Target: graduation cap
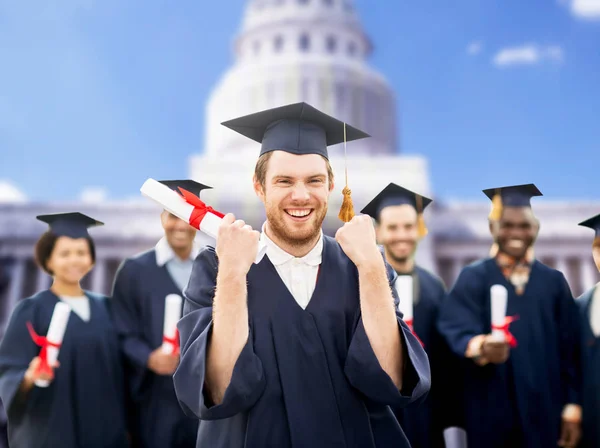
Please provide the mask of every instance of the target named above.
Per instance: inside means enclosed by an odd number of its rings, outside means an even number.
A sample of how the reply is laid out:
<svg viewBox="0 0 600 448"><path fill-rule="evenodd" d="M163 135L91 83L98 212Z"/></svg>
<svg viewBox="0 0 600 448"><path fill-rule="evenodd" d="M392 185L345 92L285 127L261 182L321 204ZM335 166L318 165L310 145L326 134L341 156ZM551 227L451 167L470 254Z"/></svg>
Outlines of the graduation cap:
<svg viewBox="0 0 600 448"><path fill-rule="evenodd" d="M39 220L48 224L50 228L50 232L57 236L64 236L76 239L89 237L88 228L103 225L105 224L81 213L77 212L73 212L71 213L65 213L42 215L35 217Z"/></svg>
<svg viewBox="0 0 600 448"><path fill-rule="evenodd" d="M432 200L405 188L394 183L390 183L368 204L360 212L370 216L376 220L379 220L380 214L383 209L390 206L405 205L410 205L417 211L418 221L418 228L419 234L422 238L428 233L424 222L423 213L425 209L432 201Z"/></svg>
<svg viewBox="0 0 600 448"><path fill-rule="evenodd" d="M304 102L300 102L266 110L226 121L221 124L261 144L260 155L273 151L279 150L298 155L317 154L328 159L327 147L344 142L344 151L346 142L369 137L368 134L324 113ZM346 185L343 190L344 200L339 216L342 221L348 222L354 215L350 189L347 184L347 167L346 170Z"/></svg>
<svg viewBox="0 0 600 448"><path fill-rule="evenodd" d="M207 189L212 189L212 187L202 184L193 180L185 179L181 180L163 180L158 182L168 187L177 193L181 193L179 189L183 189L189 192L194 194L199 197L202 190Z"/></svg>
<svg viewBox="0 0 600 448"><path fill-rule="evenodd" d="M508 186L483 190L483 192L488 198L492 200L492 209L489 216L490 219L496 221L500 219L503 207L531 207L530 201L532 197L538 196L542 196L542 194L534 184L524 184L522 185Z"/></svg>
<svg viewBox="0 0 600 448"><path fill-rule="evenodd" d="M595 231L595 236L596 238L600 237L600 214L597 215L584 221L583 221L578 224L578 225L582 226L587 227Z"/></svg>

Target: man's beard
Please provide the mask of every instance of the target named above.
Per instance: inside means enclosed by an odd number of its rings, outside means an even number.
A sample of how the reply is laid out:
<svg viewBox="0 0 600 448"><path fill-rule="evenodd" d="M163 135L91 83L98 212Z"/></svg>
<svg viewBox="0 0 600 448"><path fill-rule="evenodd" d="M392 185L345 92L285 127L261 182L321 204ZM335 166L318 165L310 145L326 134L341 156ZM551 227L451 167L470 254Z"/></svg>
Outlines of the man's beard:
<svg viewBox="0 0 600 448"><path fill-rule="evenodd" d="M327 203L320 209L315 208L312 213L313 214L311 227L306 230L298 231L293 231L287 224L282 214L287 213L279 208L271 207L267 207L266 212L269 228L276 238L280 240L287 245L293 247L302 247L317 239L321 231L321 227L328 210Z"/></svg>
<svg viewBox="0 0 600 448"><path fill-rule="evenodd" d="M386 254L386 256L390 258L393 261L400 264L405 263L412 259L416 251L416 245L414 245L414 246L410 251L408 254L399 256L395 255L391 247L386 247L384 246Z"/></svg>

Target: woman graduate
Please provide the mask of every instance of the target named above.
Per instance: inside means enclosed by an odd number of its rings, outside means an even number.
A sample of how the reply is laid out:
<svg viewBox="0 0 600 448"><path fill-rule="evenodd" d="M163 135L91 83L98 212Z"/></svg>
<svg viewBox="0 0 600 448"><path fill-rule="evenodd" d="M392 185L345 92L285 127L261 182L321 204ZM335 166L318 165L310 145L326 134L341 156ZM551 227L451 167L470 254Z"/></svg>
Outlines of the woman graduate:
<svg viewBox="0 0 600 448"><path fill-rule="evenodd" d="M40 237L35 250L36 261L54 279L51 288L19 302L13 312L3 339L0 344L0 397L7 411L10 448L119 448L128 446L125 419L122 365L116 332L112 326L108 298L82 290L80 281L92 268L95 261L95 246L86 228L103 224L80 213L65 213L36 217L50 225L50 229ZM68 304L70 310L58 356L58 362L50 365L46 340L55 307L58 303ZM40 380L46 380L48 387L39 387Z"/></svg>
<svg viewBox="0 0 600 448"><path fill-rule="evenodd" d="M600 306L600 286L597 284L577 299L580 313L580 325L582 336L582 365L583 387L582 402L583 432L580 446L584 448L600 447L600 441ZM598 269L600 270L600 214L578 224L590 228L595 231L595 237L593 241L593 258Z"/></svg>

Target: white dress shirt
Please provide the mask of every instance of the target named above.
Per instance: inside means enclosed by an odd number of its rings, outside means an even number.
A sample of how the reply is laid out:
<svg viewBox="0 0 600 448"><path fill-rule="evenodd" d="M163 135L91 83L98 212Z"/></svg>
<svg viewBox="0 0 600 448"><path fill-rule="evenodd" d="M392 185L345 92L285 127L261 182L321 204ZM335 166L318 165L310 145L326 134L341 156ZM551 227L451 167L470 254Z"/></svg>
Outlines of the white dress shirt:
<svg viewBox="0 0 600 448"><path fill-rule="evenodd" d="M182 291L186 288L190 278L194 261L201 249L200 245L195 240L194 242L188 259L184 260L180 259L175 253L167 241L164 237L155 245L156 261L158 266L166 265L166 267L171 277L175 283Z"/></svg>
<svg viewBox="0 0 600 448"><path fill-rule="evenodd" d="M84 295L79 297L64 296L60 296L61 301L65 303L70 306L71 310L79 316L83 321L88 322L91 316L91 312L89 300L87 296Z"/></svg>
<svg viewBox="0 0 600 448"><path fill-rule="evenodd" d="M298 258L286 252L274 243L265 233L265 226L263 225L261 236L261 240L267 247L266 255L274 266L282 280L298 304L302 309L306 309L314 291L316 283L319 267L322 261L323 241L323 236L322 231L318 241L314 248L304 257Z"/></svg>
<svg viewBox="0 0 600 448"><path fill-rule="evenodd" d="M590 306L589 316L590 322L590 326L594 335L599 338L600 334L600 282L595 288L592 296L592 300Z"/></svg>

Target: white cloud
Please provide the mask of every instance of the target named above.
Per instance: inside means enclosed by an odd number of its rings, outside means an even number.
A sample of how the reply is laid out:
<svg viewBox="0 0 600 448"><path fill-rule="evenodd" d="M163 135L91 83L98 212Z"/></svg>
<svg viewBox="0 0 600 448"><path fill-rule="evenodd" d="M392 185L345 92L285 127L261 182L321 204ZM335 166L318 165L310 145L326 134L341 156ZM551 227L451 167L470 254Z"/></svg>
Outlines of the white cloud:
<svg viewBox="0 0 600 448"><path fill-rule="evenodd" d="M574 16L582 19L593 20L600 20L600 0L559 0L560 2L569 6L571 12Z"/></svg>
<svg viewBox="0 0 600 448"><path fill-rule="evenodd" d="M469 44L467 48L467 53L470 55L476 55L480 53L482 49L483 45L480 41L474 41Z"/></svg>
<svg viewBox="0 0 600 448"><path fill-rule="evenodd" d="M107 189L103 187L87 187L81 192L80 196L80 200L85 203L100 203L106 201L108 193Z"/></svg>
<svg viewBox="0 0 600 448"><path fill-rule="evenodd" d="M15 186L15 185L8 181L4 180L0 180L0 203L24 203L28 201L24 193Z"/></svg>
<svg viewBox="0 0 600 448"><path fill-rule="evenodd" d="M551 61L557 63L562 62L564 57L563 50L558 46L551 46L543 47L533 44L527 44L522 46L505 48L498 51L494 57L492 62L499 67L505 67L519 65L535 65L547 61Z"/></svg>

